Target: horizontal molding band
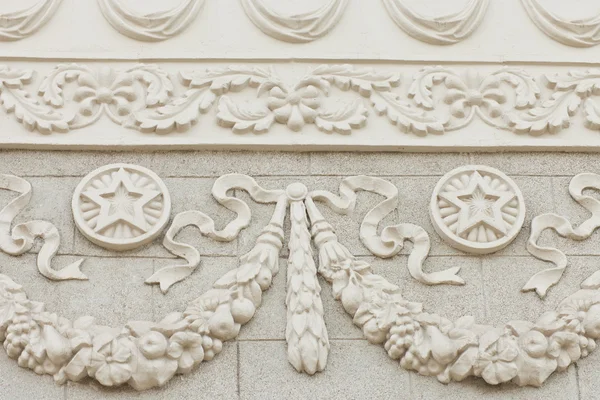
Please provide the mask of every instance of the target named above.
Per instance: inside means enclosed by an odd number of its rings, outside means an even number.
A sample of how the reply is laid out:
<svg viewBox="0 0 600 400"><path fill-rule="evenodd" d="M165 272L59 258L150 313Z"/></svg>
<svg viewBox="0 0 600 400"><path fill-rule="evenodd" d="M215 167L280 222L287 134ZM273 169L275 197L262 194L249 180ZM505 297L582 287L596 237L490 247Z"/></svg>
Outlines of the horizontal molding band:
<svg viewBox="0 0 600 400"><path fill-rule="evenodd" d="M506 150L547 151L600 151L600 69L549 66L455 65L350 64L186 63L139 64L131 63L71 63L29 62L0 66L0 99L3 111L0 121L0 148L101 149L241 149L307 151L325 150L408 151L502 151Z"/></svg>

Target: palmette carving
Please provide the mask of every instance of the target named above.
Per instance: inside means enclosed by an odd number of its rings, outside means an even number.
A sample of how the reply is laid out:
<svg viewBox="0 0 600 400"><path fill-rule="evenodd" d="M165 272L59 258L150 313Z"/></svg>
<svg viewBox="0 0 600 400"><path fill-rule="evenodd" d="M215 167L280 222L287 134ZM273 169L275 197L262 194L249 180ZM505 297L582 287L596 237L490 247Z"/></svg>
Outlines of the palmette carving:
<svg viewBox="0 0 600 400"><path fill-rule="evenodd" d="M382 0L389 14L398 26L415 39L432 44L443 45L455 44L463 40L472 34L481 23L485 15L489 2L488 0L470 0L461 11L448 15L437 17L426 17L416 12L406 5L404 0Z"/></svg>
<svg viewBox="0 0 600 400"><path fill-rule="evenodd" d="M103 15L106 19L116 30L125 35L134 39L145 41L160 41L165 40L177 35L184 30L191 24L202 9L204 4L204 0L183 0L175 7L169 10L146 14L142 14L128 9L127 7L123 5L122 0L97 0Z"/></svg>

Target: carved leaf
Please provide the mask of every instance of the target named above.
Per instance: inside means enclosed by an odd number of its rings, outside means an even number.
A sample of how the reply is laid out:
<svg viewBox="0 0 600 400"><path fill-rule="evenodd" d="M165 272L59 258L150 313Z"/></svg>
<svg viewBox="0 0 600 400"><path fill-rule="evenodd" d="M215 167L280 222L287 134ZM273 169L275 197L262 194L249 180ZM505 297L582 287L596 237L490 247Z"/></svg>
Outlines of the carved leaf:
<svg viewBox="0 0 600 400"><path fill-rule="evenodd" d="M569 91L573 90L581 97L586 97L593 94L600 94L600 69L579 70L571 70L565 74L558 74L546 76L548 83L548 87L554 90L561 91Z"/></svg>
<svg viewBox="0 0 600 400"><path fill-rule="evenodd" d="M169 100L173 91L173 84L167 73L156 65L146 65L142 64L125 71L127 74L131 74L135 78L147 85L146 100L146 106L165 105Z"/></svg>
<svg viewBox="0 0 600 400"><path fill-rule="evenodd" d="M347 104L337 109L329 111L321 111L315 121L315 123L320 130L328 133L335 132L342 134L350 134L353 128L354 129L365 127L368 114L368 111L361 100L356 100L355 102Z"/></svg>
<svg viewBox="0 0 600 400"><path fill-rule="evenodd" d="M439 134L444 133L445 128L448 124L448 120L440 120L433 116L429 116L422 110L417 109L401 99L400 96L394 93L383 92L375 94L370 98L378 115L386 115L392 124L397 125L403 132L412 133L420 136L424 136L428 134Z"/></svg>
<svg viewBox="0 0 600 400"><path fill-rule="evenodd" d="M540 88L535 79L526 72L524 70L512 68L505 68L493 74L482 83L483 87L494 81L501 81L507 83L515 89L516 99L515 107L518 109L523 109L535 106L540 96Z"/></svg>
<svg viewBox="0 0 600 400"><path fill-rule="evenodd" d="M388 91L400 84L401 79L399 74L386 73L378 72L371 68L356 68L351 65L345 64L343 65L326 65L320 66L313 70L310 75L303 79L297 86L304 86L311 83L313 84L318 83L319 87L328 92L330 83L342 90L346 91L351 89L368 98L374 91ZM318 82L314 82L314 78L318 78Z"/></svg>
<svg viewBox="0 0 600 400"><path fill-rule="evenodd" d="M39 100L31 96L27 91L23 89L23 84L29 83L32 77L33 72L29 70L17 70L13 71L3 66L0 70L0 101L8 113L14 112L17 120L25 126L28 130L32 131L36 129L40 132L46 134L54 132L67 132L69 129L69 124L74 118L74 114L59 113L41 104Z"/></svg>
<svg viewBox="0 0 600 400"><path fill-rule="evenodd" d="M435 106L435 102L433 98L433 94L432 90L434 86L443 83L450 87L457 88L464 91L468 90L468 88L459 76L452 70L439 66L435 67L427 67L422 69L415 75L412 83L409 89L409 96L420 106L428 110L433 110Z"/></svg>
<svg viewBox="0 0 600 400"><path fill-rule="evenodd" d="M218 109L217 120L220 125L227 128L231 128L236 133L246 133L250 132L257 133L266 133L270 128L275 120L275 115L263 102L245 102L237 104L230 100L227 96L223 96L220 100Z"/></svg>
<svg viewBox="0 0 600 400"><path fill-rule="evenodd" d="M259 95L265 91L267 91L275 85L279 85L278 79L274 75L273 71L261 68L245 66L241 65L222 68L207 69L206 71L193 71L181 72L180 75L183 84L191 88L208 88L217 95L219 96L230 91L240 91L248 87L258 87L261 85L268 85L259 89Z"/></svg>
<svg viewBox="0 0 600 400"><path fill-rule="evenodd" d="M591 99L586 99L584 102L583 108L586 121L586 126L590 129L596 130L600 130L600 106L596 102Z"/></svg>
<svg viewBox="0 0 600 400"><path fill-rule="evenodd" d="M142 132L154 132L160 134L170 133L174 130L181 131L187 130L197 123L199 117L199 113L205 113L210 109L216 99L216 95L210 91L206 91L201 89L190 89L182 96L167 105L157 108L144 110L134 113L134 126Z"/></svg>
<svg viewBox="0 0 600 400"><path fill-rule="evenodd" d="M552 97L541 105L525 112L516 111L507 114L510 127L518 133L528 133L535 136L541 135L545 133L556 133L561 130L569 127L571 118L577 111L581 103L581 98L572 92L555 92Z"/></svg>
<svg viewBox="0 0 600 400"><path fill-rule="evenodd" d="M83 74L87 74L86 79L94 81L95 79L95 74L90 68L74 64L60 64L53 69L44 79L40 85L39 92L42 96L45 103L59 108L65 104L63 93L63 88L66 83L71 82L77 79Z"/></svg>

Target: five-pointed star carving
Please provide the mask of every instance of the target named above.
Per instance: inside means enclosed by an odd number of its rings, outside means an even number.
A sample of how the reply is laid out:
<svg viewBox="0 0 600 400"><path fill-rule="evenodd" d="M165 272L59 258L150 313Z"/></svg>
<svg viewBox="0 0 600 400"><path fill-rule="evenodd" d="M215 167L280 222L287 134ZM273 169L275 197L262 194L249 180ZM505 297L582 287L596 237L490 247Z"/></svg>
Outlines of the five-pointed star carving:
<svg viewBox="0 0 600 400"><path fill-rule="evenodd" d="M517 195L508 191L497 191L490 186L476 170L472 175L466 188L461 190L444 192L439 194L441 198L456 206L459 210L457 235L462 237L467 232L473 228L482 224L486 225L497 233L503 236L507 236L507 228L502 216L502 208Z"/></svg>
<svg viewBox="0 0 600 400"><path fill-rule="evenodd" d="M125 170L121 167L113 177L112 181L108 187L100 189L90 188L81 194L100 206L100 210L94 230L98 233L110 226L120 221L127 223L145 233L150 229L144 215L143 207L149 202L161 194L160 191L136 187Z"/></svg>

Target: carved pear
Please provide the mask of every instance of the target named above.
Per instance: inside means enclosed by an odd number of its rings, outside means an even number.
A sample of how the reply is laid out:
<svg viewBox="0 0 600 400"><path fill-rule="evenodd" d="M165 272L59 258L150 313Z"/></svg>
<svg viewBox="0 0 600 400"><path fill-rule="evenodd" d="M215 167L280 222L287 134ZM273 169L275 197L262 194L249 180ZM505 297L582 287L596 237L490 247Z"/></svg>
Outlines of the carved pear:
<svg viewBox="0 0 600 400"><path fill-rule="evenodd" d="M361 289L354 284L350 283L342 292L341 298L342 304L344 308L350 315L354 316L359 306L363 299L363 294Z"/></svg>
<svg viewBox="0 0 600 400"><path fill-rule="evenodd" d="M55 365L61 365L71 358L72 352L68 339L63 336L53 327L49 325L45 325L43 329L43 338L47 348L47 355L50 361Z"/></svg>
<svg viewBox="0 0 600 400"><path fill-rule="evenodd" d="M222 305L217 308L217 310L209 320L208 323L208 327L211 334L215 337L223 341L229 340L235 336L235 322L233 317L227 305Z"/></svg>

